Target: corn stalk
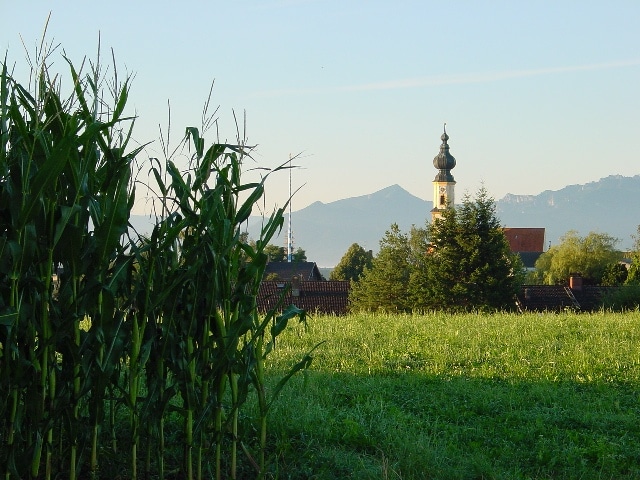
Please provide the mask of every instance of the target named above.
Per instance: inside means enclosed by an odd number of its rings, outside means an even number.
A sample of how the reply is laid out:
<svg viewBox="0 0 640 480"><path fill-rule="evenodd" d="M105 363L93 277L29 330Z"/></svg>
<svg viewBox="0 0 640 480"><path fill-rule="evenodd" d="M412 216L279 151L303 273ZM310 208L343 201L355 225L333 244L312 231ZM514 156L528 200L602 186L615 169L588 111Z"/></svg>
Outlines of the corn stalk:
<svg viewBox="0 0 640 480"><path fill-rule="evenodd" d="M62 97L59 78L50 78L46 51L35 61L33 86L24 87L9 74L5 63L1 63L0 92L0 439L0 470L4 478L100 478L109 474L101 469L102 453L110 441L112 453L123 451L118 447L116 407L124 405L128 410L128 478L138 478L142 447L146 445L145 476L165 478L165 425L170 414L177 412L182 416L180 469L183 478L237 478L241 449L251 455L240 441L239 414L255 388L259 402L260 426L258 477L265 475L267 411L283 382L269 395L264 382L264 362L278 335L291 317L304 318L304 312L291 307L281 315L258 316L256 298L267 260L264 249L282 227L286 204L266 219L260 238L253 244L241 230L263 195L268 172L259 182L242 183L242 164L251 150L239 138L236 145L215 143L207 147L199 129L188 127L181 148L150 167L161 208L151 235L146 239L129 234L129 221L135 195L132 164L143 147L127 151L133 124L124 114L130 82L119 83L114 64L114 78L106 90L99 59L85 74L68 62L72 90L67 98ZM191 158L185 174L172 159L175 153ZM310 356L292 368L290 375L309 364ZM112 421L105 421L107 403Z"/></svg>
<svg viewBox="0 0 640 480"><path fill-rule="evenodd" d="M7 394L0 403L3 418L7 418L7 448L2 450L2 468L5 478L52 478L54 474L54 440L59 440L58 452L68 454L69 478L78 478L78 451L82 420L79 408L83 399L100 382L88 382L82 368L92 364L88 357L103 348L88 349L87 338L82 339L78 323L88 315L99 323L109 312L115 318L115 302L103 301L105 295L115 298L122 292L127 264L119 238L126 228L134 195L130 188L130 163L137 153L124 154L127 138L112 133L121 120L128 90L127 84L117 88L114 108L99 113L95 109L101 86L91 80L101 76L97 70L87 78L81 77L69 62L73 88L69 98L61 98L59 80L50 78L46 59L51 52L45 50L38 54L33 72L34 84L31 90L16 82L3 63L0 84L1 110L0 245L0 281L3 293L0 302L0 340L3 360L0 364L0 381ZM98 405L101 400L94 392L89 395ZM22 433L19 441L15 435L16 430Z"/></svg>

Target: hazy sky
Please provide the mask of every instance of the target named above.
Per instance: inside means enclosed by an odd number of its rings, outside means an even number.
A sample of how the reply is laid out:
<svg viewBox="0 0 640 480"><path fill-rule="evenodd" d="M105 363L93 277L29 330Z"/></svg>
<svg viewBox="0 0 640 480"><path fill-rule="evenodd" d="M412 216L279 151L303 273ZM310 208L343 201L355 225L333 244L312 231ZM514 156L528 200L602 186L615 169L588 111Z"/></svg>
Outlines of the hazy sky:
<svg viewBox="0 0 640 480"><path fill-rule="evenodd" d="M233 112L246 118L248 143L257 144L257 166L274 167L297 153L300 169L293 172L293 188L304 185L294 199L294 211L318 200L326 202L371 193L396 183L422 199L432 200L433 158L438 152L443 125L446 121L451 151L458 161L454 173L458 200L464 192L474 193L482 182L496 200L508 193L533 194L600 179L611 174L640 175L640 1L615 1L402 1L189 1L0 1L0 48L19 73L25 62L23 42L32 54L38 44L49 12L48 39L61 46L53 58L55 69L64 69L62 50L79 66L84 56L95 58L99 34L105 62L113 49L120 75L135 75L129 101L130 112L138 115L135 137L139 142L156 141L144 155L159 156L158 125L166 126L168 100L171 104L173 145L188 125L200 126L203 104L215 79L212 105L217 106L221 135L231 141L235 136ZM280 174L267 184L267 201L282 204L288 193L288 174Z"/></svg>

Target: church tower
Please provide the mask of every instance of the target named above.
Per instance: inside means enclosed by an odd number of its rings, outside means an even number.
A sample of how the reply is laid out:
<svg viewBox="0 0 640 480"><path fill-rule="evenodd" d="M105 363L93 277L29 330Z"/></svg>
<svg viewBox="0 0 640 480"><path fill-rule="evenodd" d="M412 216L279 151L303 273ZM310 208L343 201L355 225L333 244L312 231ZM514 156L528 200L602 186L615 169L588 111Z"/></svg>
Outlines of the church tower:
<svg viewBox="0 0 640 480"><path fill-rule="evenodd" d="M447 142L449 138L446 132L446 123L444 126L444 132L441 137L442 143L440 147L440 152L434 157L433 162L434 167L439 170L433 182L433 209L431 210L432 222L437 218L441 218L444 210L449 207L454 207L455 198L454 194L455 180L451 173L456 164L456 160L449 152L450 148Z"/></svg>

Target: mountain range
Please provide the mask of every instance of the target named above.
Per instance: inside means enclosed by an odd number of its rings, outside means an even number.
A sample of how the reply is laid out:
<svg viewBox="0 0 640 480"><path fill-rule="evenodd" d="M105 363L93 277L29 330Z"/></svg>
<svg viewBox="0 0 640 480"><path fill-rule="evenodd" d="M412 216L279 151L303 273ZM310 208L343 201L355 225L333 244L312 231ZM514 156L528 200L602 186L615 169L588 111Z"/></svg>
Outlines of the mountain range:
<svg viewBox="0 0 640 480"><path fill-rule="evenodd" d="M555 191L548 190L536 195L522 195L508 194L496 201L496 213L503 227L545 227L546 247L559 243L562 236L571 230L576 230L581 236L591 232L606 233L620 240L618 247L622 250L629 249L633 243L632 235L636 234L640 219L640 175L629 177L614 175L582 185L571 185ZM398 185L393 185L368 195L358 196L328 203L316 202L292 213L292 225L294 249L300 247L305 250L308 260L316 263L320 267L333 267L338 263L351 244L356 243L376 253L379 247L379 242L392 223L397 223L403 232L408 232L412 225L423 226L430 217L432 202L416 197ZM139 232L150 231L151 220L145 216L133 215L130 221ZM250 238L258 238L262 217L251 217L246 225ZM270 243L286 245L288 218L280 235Z"/></svg>
<svg viewBox="0 0 640 480"><path fill-rule="evenodd" d="M508 194L496 202L496 213L503 227L545 227L546 246L557 244L568 231L577 230L581 236L591 232L606 233L621 240L617 246L621 249L629 249L633 243L632 236L640 223L640 175L629 177L615 175L582 185L570 185L556 191L548 190L536 195L520 195ZM393 222L397 223L402 231L408 232L412 225L424 226L433 206L432 202L418 198L397 185L393 185L371 194L344 199L329 203L316 202L291 214L294 248L300 247L305 250L308 260L315 262L321 267L331 267L337 264L352 243L357 243L366 249L377 253L380 241ZM259 218L251 218L248 228L250 237L256 238L259 233ZM279 237L271 243L286 245L286 223Z"/></svg>

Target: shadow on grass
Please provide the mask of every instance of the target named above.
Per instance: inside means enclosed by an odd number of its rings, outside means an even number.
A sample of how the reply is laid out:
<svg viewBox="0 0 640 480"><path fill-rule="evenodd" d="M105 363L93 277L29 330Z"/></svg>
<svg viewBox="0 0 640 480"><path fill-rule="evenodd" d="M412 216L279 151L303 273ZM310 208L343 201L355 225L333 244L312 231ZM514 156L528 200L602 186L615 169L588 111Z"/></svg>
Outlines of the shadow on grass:
<svg viewBox="0 0 640 480"><path fill-rule="evenodd" d="M273 408L270 418L270 441L274 460L272 478L303 479L501 479L560 478L567 479L640 478L640 401L636 385L569 381L519 381L458 376L439 377L410 372L400 374L363 376L341 373L321 373L310 371L293 379Z"/></svg>

